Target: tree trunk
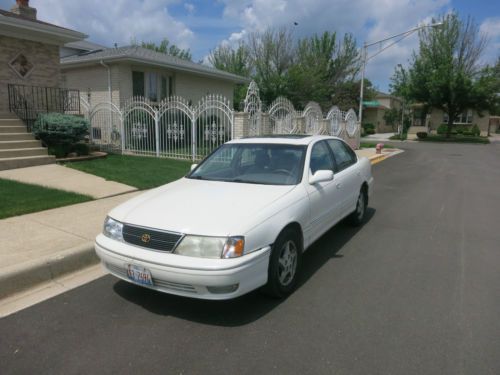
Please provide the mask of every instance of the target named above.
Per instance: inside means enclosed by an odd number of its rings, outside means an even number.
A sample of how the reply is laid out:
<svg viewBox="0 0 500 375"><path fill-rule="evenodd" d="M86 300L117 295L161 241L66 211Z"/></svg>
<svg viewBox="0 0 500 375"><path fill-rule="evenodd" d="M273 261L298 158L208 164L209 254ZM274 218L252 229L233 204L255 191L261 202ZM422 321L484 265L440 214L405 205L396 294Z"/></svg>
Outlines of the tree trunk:
<svg viewBox="0 0 500 375"><path fill-rule="evenodd" d="M450 138L451 137L451 133L453 125L453 120L454 116L449 112L448 113L448 122L446 134L446 138Z"/></svg>

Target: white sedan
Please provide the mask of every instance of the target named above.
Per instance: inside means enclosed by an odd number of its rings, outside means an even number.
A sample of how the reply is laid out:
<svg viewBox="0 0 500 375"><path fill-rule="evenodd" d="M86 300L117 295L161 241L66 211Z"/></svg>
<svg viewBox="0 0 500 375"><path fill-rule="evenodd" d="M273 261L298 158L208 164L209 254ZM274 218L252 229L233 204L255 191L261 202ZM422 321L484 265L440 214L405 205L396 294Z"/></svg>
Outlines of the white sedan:
<svg viewBox="0 0 500 375"><path fill-rule="evenodd" d="M105 220L103 233L96 237L95 249L103 264L110 273L124 280L163 292L202 299L228 299L240 296L262 286L271 295L282 297L290 293L297 283L302 254L323 234L346 216L356 226L363 222L373 183L370 162L365 158L358 158L348 144L338 138L326 136L289 136L234 139L221 146L183 178L140 195L113 209Z"/></svg>

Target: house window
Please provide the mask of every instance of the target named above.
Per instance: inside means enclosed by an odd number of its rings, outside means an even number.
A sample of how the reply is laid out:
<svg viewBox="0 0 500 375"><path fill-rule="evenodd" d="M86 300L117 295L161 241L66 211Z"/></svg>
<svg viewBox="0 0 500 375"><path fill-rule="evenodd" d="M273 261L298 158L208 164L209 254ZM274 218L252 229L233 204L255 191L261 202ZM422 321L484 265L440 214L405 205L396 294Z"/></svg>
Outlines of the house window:
<svg viewBox="0 0 500 375"><path fill-rule="evenodd" d="M145 79L144 81L145 73L143 72L137 71L133 71L132 74L133 95L134 96L144 96L145 92L145 86L144 88Z"/></svg>
<svg viewBox="0 0 500 375"><path fill-rule="evenodd" d="M154 72L149 72L148 75L148 99L154 102L158 101L158 74Z"/></svg>
<svg viewBox="0 0 500 375"><path fill-rule="evenodd" d="M456 117L453 123L456 124L472 124L473 120L473 115L472 110L469 110L462 113ZM449 121L449 117L447 113L444 113L443 118L443 123L447 124Z"/></svg>

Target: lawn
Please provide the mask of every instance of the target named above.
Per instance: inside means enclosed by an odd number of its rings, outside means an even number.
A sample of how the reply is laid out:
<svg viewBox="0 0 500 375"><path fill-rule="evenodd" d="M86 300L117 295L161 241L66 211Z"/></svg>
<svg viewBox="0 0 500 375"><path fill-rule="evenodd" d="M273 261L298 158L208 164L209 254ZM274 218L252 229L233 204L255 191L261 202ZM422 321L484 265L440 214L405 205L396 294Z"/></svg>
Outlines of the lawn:
<svg viewBox="0 0 500 375"><path fill-rule="evenodd" d="M361 142L360 144L360 148L376 148L377 144L382 143L384 145L383 147L387 146L382 142Z"/></svg>
<svg viewBox="0 0 500 375"><path fill-rule="evenodd" d="M4 179L0 179L0 195L3 199L0 199L0 219L49 209L79 203L89 201L94 198L88 196L40 186L22 183Z"/></svg>
<svg viewBox="0 0 500 375"><path fill-rule="evenodd" d="M151 157L120 155L110 154L106 158L67 163L66 166L110 180L120 182L141 189L146 189L156 187L178 179L186 174L190 169L191 162L179 160Z"/></svg>

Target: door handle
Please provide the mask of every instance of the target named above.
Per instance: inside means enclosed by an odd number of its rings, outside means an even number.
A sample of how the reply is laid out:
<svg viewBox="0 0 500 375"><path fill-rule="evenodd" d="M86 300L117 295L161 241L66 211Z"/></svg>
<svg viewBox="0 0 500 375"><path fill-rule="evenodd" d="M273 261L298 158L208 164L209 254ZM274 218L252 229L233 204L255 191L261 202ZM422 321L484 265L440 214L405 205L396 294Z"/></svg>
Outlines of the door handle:
<svg viewBox="0 0 500 375"><path fill-rule="evenodd" d="M337 189L340 189L341 188L341 184L339 183L337 183L336 186Z"/></svg>
<svg viewBox="0 0 500 375"><path fill-rule="evenodd" d="M360 176L360 171L358 171L357 174L357 176Z"/></svg>

